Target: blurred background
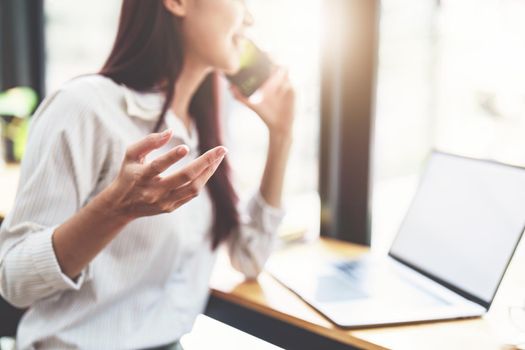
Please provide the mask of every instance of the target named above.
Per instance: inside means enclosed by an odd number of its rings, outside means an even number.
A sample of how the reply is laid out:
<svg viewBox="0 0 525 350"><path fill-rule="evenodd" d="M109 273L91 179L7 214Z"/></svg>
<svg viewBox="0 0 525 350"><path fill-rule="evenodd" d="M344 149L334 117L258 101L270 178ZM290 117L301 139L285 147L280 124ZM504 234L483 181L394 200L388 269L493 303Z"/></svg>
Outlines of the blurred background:
<svg viewBox="0 0 525 350"><path fill-rule="evenodd" d="M377 3L377 58L374 71L370 176L372 223L372 246L377 249L387 247L408 206L424 161L432 148L474 157L488 158L517 165L525 165L525 28L522 19L525 15L525 2L518 0L384 0ZM319 234L319 196L322 59L326 36L330 32L331 18L326 17L322 0L248 0L247 4L256 20L248 35L277 62L288 67L298 95L294 143L286 183L288 213L283 230ZM42 81L31 87L39 100L74 76L98 71L109 52L115 35L121 1L92 0L88 2L61 0L19 1L30 7L41 5L43 33L29 40L36 45L42 45ZM266 145L266 136L262 123L245 108L237 103L225 92L223 98L228 143L240 193L245 197L257 188L264 164ZM24 112L16 118L1 110L3 123L2 160L15 164L22 157L29 113ZM5 35L2 43L3 73L0 77L0 90L4 92L15 85L6 78L6 50L14 47L5 43ZM9 20L6 10L14 6L15 1L2 0L2 29ZM34 109L31 100L26 101L27 109ZM16 85L27 85L22 78Z"/></svg>
<svg viewBox="0 0 525 350"><path fill-rule="evenodd" d="M283 243L325 235L371 245L373 250L383 252L387 250L409 206L427 157L433 149L471 157L489 159L525 167L525 0L245 0L256 22L248 34L275 62L288 68L297 92L297 111L293 146L285 183L285 205L287 213L280 232ZM94 0L86 1L56 0L0 0L0 222L11 206L16 194L20 161L23 157L31 115L40 101L67 81L77 76L97 72L109 54L116 32L121 1ZM265 159L267 136L262 122L247 109L232 99L224 83L222 104L228 146L240 196L246 199L259 185ZM1 315L17 312L0 304L0 349L7 339L1 336L14 334L15 327L5 322Z"/></svg>

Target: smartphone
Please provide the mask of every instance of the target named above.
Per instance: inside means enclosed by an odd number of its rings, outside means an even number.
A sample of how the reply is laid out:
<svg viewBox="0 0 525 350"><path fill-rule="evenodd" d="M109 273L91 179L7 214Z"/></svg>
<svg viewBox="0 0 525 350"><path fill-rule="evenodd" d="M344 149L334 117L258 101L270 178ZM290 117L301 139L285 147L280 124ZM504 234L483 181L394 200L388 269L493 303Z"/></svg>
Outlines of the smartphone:
<svg viewBox="0 0 525 350"><path fill-rule="evenodd" d="M246 39L243 43L243 50L241 56L240 70L232 75L226 75L227 79L234 85L235 85L244 96L248 97L258 90L270 76L274 66L272 62L266 54L262 51L250 40Z"/></svg>

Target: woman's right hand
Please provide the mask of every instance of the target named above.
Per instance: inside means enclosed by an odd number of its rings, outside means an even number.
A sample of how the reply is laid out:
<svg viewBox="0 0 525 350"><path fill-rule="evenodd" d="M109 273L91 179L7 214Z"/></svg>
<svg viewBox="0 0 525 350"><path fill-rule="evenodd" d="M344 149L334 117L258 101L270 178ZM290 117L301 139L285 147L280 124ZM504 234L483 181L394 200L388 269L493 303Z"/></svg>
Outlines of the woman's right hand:
<svg viewBox="0 0 525 350"><path fill-rule="evenodd" d="M161 177L160 174L187 155L190 149L185 145L180 145L148 163L145 162L146 155L166 144L171 137L171 130L160 133L153 133L128 148L119 175L108 188L107 198L112 202L108 203L124 221L129 221L139 217L148 216L171 212L197 196L217 169L227 152L225 147L219 146L210 150L169 176Z"/></svg>

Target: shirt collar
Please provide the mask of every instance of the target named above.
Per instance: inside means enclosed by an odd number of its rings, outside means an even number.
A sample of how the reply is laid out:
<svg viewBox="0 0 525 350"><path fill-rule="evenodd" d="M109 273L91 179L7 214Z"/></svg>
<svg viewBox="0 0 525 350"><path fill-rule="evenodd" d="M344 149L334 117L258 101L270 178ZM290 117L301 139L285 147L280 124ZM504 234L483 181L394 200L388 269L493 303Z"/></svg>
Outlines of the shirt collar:
<svg viewBox="0 0 525 350"><path fill-rule="evenodd" d="M165 96L160 92L141 92L134 90L122 85L124 92L124 96L128 115L149 121L155 120L159 115L162 108Z"/></svg>
<svg viewBox="0 0 525 350"><path fill-rule="evenodd" d="M161 92L140 92L122 85L123 88L127 114L134 117L147 121L156 121L162 109L165 98L164 94ZM165 119L165 123L168 128L172 129L174 137L177 137L191 149L195 149L198 145L197 132L195 124L192 120L190 127L191 135L182 121L172 113L169 109Z"/></svg>

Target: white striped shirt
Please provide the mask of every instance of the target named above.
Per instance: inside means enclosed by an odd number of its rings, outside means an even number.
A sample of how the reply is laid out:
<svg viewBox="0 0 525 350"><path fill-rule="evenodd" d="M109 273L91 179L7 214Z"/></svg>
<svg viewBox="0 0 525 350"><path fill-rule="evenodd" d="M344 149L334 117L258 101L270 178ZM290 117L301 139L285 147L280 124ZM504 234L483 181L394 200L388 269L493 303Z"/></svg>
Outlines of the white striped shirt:
<svg viewBox="0 0 525 350"><path fill-rule="evenodd" d="M18 329L17 346L22 349L70 349L133 349L157 346L175 341L190 330L197 315L203 311L208 297L208 283L216 255L210 248L210 234L212 223L212 205L207 191L171 213L136 219L124 228L119 234L83 271L75 282L61 272L52 245L52 234L57 227L73 215L111 182L118 173L127 147L150 133L160 112L163 96L159 93L139 93L98 75L76 78L45 99L33 117L27 148L22 165L20 182L14 207L5 220L0 231L0 292L5 299L19 307L29 307ZM270 253L283 210L268 206L258 192L241 208L242 224L227 242L231 263L248 277L256 277ZM179 118L168 112L165 126L173 129L173 137L169 144L151 154L150 159L183 142L190 147L190 154L166 171L172 172L198 156L197 132L193 124L190 134Z"/></svg>

